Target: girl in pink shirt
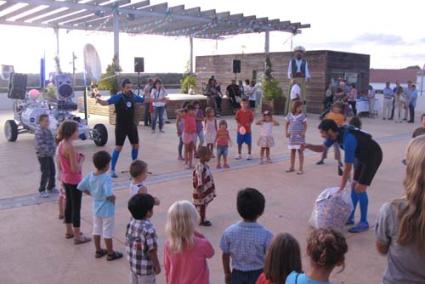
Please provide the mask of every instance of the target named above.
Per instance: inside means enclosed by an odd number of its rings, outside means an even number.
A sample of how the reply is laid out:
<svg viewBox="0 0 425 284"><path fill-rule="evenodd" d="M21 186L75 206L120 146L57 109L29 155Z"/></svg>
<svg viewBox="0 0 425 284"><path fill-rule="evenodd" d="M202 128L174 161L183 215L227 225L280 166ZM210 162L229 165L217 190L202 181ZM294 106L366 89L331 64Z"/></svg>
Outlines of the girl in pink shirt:
<svg viewBox="0 0 425 284"><path fill-rule="evenodd" d="M195 227L198 223L199 216L195 207L188 201L177 201L169 207L166 228L167 240L165 244L164 255L164 266L167 284L209 284L209 272L207 263L207 259L214 255L214 250L210 242L201 234L195 231Z"/></svg>

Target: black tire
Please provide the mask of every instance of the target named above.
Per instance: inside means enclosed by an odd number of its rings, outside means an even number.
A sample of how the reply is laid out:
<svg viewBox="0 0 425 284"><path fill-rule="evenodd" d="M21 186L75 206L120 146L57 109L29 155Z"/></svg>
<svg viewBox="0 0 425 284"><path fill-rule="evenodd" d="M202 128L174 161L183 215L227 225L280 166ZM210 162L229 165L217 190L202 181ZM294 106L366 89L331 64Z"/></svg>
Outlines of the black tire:
<svg viewBox="0 0 425 284"><path fill-rule="evenodd" d="M4 130L4 134L7 140L11 142L15 142L17 140L18 134L18 127L15 121L13 120L7 120L5 123Z"/></svg>
<svg viewBox="0 0 425 284"><path fill-rule="evenodd" d="M92 135L94 143L98 146L100 147L105 145L107 143L108 139L108 133L107 129L104 124L96 124L93 129L92 131Z"/></svg>

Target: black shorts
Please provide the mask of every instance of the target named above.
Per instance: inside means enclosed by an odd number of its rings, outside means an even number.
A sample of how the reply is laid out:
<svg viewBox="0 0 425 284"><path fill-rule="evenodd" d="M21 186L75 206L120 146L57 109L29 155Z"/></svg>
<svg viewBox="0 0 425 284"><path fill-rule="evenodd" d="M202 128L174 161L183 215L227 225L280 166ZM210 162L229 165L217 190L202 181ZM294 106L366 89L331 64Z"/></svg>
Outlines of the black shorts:
<svg viewBox="0 0 425 284"><path fill-rule="evenodd" d="M256 107L256 101L252 100L249 100L249 107L253 109Z"/></svg>
<svg viewBox="0 0 425 284"><path fill-rule="evenodd" d="M139 144L138 130L136 125L126 126L122 127L117 125L115 129L115 136L116 146L123 146L126 138L127 137L132 145L137 144Z"/></svg>
<svg viewBox="0 0 425 284"><path fill-rule="evenodd" d="M355 162L354 177L354 181L355 181L362 185L370 186L373 179L379 167L382 162L383 157L382 150L377 143L374 151L370 151L374 154L365 159L361 160L357 159Z"/></svg>

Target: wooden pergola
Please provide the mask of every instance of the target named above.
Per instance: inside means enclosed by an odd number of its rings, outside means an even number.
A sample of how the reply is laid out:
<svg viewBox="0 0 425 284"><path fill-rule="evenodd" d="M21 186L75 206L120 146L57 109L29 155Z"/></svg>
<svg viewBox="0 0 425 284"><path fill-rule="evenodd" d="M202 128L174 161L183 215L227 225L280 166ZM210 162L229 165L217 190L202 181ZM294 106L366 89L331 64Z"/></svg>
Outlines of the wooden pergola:
<svg viewBox="0 0 425 284"><path fill-rule="evenodd" d="M227 12L218 13L214 10L202 10L198 7L186 9L184 5L170 7L165 3L150 5L150 1L110 0L6 0L0 2L0 25L28 26L32 27L53 28L57 35L57 46L59 46L59 29L74 30L85 30L114 32L114 56L119 62L119 33L160 35L165 36L183 36L189 38L191 50L190 67L193 72L193 38L212 39L219 39L225 36L252 33L265 33L265 53L269 52L269 32L274 31L288 32L294 34L299 34L303 28L310 28L309 24L294 23L277 19L260 18Z"/></svg>

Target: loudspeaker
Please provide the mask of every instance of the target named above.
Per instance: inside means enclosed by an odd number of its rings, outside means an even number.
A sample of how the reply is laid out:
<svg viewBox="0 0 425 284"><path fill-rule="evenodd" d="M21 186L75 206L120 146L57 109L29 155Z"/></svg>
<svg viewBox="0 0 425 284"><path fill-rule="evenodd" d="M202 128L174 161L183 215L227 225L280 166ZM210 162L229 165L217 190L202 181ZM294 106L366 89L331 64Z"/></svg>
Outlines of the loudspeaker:
<svg viewBox="0 0 425 284"><path fill-rule="evenodd" d="M10 77L9 84L8 98L24 100L25 99L27 83L27 75L23 74L15 73L11 73Z"/></svg>
<svg viewBox="0 0 425 284"><path fill-rule="evenodd" d="M70 75L66 74L60 74L55 76L54 81L57 88L57 92L59 96L59 100L64 99L69 99L73 97L74 93L72 85L72 79Z"/></svg>
<svg viewBox="0 0 425 284"><path fill-rule="evenodd" d="M144 58L142 57L135 57L134 60L134 72L139 73L144 72Z"/></svg>
<svg viewBox="0 0 425 284"><path fill-rule="evenodd" d="M233 73L241 73L241 60L233 60Z"/></svg>

